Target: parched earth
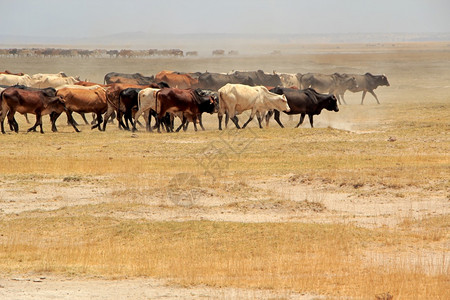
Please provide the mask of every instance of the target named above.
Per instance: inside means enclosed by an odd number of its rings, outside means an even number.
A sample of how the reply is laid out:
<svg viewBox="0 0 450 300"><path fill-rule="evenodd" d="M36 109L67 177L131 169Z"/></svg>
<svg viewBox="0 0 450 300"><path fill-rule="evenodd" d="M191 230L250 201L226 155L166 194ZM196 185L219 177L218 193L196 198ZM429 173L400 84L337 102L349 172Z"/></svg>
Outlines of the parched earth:
<svg viewBox="0 0 450 300"><path fill-rule="evenodd" d="M206 299L295 299L303 300L322 299L324 298L314 295L293 293L288 291L275 293L269 290L263 290L227 288L214 288L203 286L186 288L181 286L167 285L163 280L147 279L107 280L96 278L65 278L52 276L50 277L30 277L15 277L0 279L0 295L1 299L17 300L40 299L103 299L107 300L114 299Z"/></svg>
<svg viewBox="0 0 450 300"><path fill-rule="evenodd" d="M370 189L376 190L376 188L355 187L355 189L366 190L364 196L346 192L334 192L338 187L330 187L318 182L303 184L296 174L243 183L233 183L233 185L243 185L242 189L254 191L243 200L227 195L216 195L215 191L202 186L201 179L189 173L179 173L181 180L190 180L195 182L178 183L174 184L170 182L152 194L113 187L101 183L114 181L113 178L97 177L90 177L88 181L75 179L72 183L70 178L32 180L31 187L24 189L21 185L27 185L26 180L3 180L0 199L0 214L12 214L35 210L53 210L65 207L119 202L124 201L140 204L139 209L114 212L107 212L109 216L130 219L136 218L154 221L177 221L198 220L252 222L290 222L294 221L335 223L344 222L366 227L394 226L406 218L420 219L421 218L449 214L450 208L446 195L441 191L427 192L427 197L423 197L416 187L404 187L396 194L408 194L408 197L396 196L395 192L381 195L371 193ZM181 184L189 184L190 188L186 189ZM264 196L271 193L270 199Z"/></svg>

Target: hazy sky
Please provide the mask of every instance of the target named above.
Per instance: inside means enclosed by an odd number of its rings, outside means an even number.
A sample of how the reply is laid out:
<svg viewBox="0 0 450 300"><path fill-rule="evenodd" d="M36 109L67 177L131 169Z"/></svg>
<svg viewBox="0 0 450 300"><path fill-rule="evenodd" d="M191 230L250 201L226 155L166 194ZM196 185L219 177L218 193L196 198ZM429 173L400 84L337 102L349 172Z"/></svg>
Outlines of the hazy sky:
<svg viewBox="0 0 450 300"><path fill-rule="evenodd" d="M407 33L450 32L450 0L314 0L185 0L181 1L169 0L148 1L140 0L78 0L74 1L56 0L0 0L0 10L2 14L0 21L0 34L27 36L58 37L71 37L75 38L101 36L126 32L177 33L242 33L301 34L328 33Z"/></svg>

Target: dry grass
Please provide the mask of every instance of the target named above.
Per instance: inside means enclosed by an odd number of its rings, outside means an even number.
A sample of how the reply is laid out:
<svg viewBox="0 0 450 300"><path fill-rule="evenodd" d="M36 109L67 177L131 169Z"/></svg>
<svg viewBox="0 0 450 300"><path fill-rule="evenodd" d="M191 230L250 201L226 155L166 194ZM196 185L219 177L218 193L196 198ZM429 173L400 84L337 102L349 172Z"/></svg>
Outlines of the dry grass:
<svg viewBox="0 0 450 300"><path fill-rule="evenodd" d="M443 267L433 274L426 274L427 260L412 268L400 260L394 260L386 267L364 261L364 253L375 251L380 254L395 248L398 253L422 241L431 242L427 232L439 228L448 230L439 240L448 239L449 218L431 219L413 225L421 229L414 232L382 229L367 230L348 225L327 225L292 223L266 223L258 224L211 222L149 222L142 220L129 221L105 217L96 218L89 215L86 210L74 207L47 213L35 212L7 218L1 222L0 269L2 273L19 273L24 272L99 275L115 278L146 276L171 279L175 282L186 286L202 284L219 287L227 286L278 289L290 289L301 292L311 292L335 296L354 296L369 298L377 293L387 291L399 298L411 298L444 299L450 296L448 286L448 270ZM90 207L94 212L100 208Z"/></svg>

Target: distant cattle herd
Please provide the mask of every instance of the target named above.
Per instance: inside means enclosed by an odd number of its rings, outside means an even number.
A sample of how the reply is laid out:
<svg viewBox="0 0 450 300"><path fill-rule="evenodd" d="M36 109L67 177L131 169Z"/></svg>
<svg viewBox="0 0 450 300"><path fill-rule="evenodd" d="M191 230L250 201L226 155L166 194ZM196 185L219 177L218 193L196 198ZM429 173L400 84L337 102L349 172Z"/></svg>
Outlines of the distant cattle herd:
<svg viewBox="0 0 450 300"><path fill-rule="evenodd" d="M17 57L28 57L32 56L43 57L64 57L68 58L70 57L74 58L78 57L82 58L95 57L124 58L139 58L163 56L176 57L192 57L198 56L198 51L184 51L180 49L151 49L141 50L123 49L119 50L113 49L109 50L103 49L96 49L92 50L86 49L73 49L51 48L11 48L9 49L0 49L0 56ZM212 56L235 55L239 55L238 51L234 50L226 51L222 49L218 49L211 52Z"/></svg>
<svg viewBox="0 0 450 300"><path fill-rule="evenodd" d="M217 113L220 131L222 127L222 120L225 115L225 127L230 118L237 128L241 128L237 115L250 110L250 118L242 125L244 129L256 115L261 129L263 118L268 123L272 114L281 128L280 111L289 115L300 114L299 127L307 114L313 128L313 116L320 114L322 110L339 111L338 104L345 103L344 94L347 90L354 92L363 91L361 105L367 92L371 93L379 103L374 91L379 86L390 86L386 76L367 73L363 75L334 73L329 75L315 73L299 74L270 74L259 71L236 71L229 73L217 73L205 72L185 73L170 71L162 71L155 75L147 76L138 73L130 74L112 72L105 75L103 83L81 81L76 77L68 76L62 72L55 74L37 74L31 75L20 73L0 72L1 130L5 133L4 120L7 116L10 129L18 133L19 127L15 119L15 112L36 115L36 123L27 131L36 131L38 125L42 134L42 116L49 114L53 132L57 131L56 122L61 113L65 113L71 126L78 132L77 124L72 116L73 112L80 113L87 124L84 113L92 113L95 117L92 128L97 128L104 131L108 120L115 112L120 128L136 130L139 117L143 114L148 132L153 130L150 119L155 118L155 127L160 131L162 126L168 131L175 131L174 118L179 117L182 124L175 130L186 129L190 121L197 131L197 122L203 130L202 113Z"/></svg>

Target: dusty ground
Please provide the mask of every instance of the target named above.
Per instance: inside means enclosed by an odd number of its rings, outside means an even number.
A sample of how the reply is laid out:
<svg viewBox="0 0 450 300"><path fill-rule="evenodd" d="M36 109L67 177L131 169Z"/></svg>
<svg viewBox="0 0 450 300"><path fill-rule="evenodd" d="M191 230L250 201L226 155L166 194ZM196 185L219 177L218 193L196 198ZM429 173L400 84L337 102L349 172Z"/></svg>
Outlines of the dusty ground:
<svg viewBox="0 0 450 300"><path fill-rule="evenodd" d="M41 276L39 277L15 277L7 279L0 279L0 297L3 299L20 299L24 300L31 299L287 299L285 298L304 300L323 299L323 297L313 295L299 294L288 291L275 293L269 290L257 290L247 289L202 287L188 288L165 284L164 281L151 279L107 280L92 278L62 278L53 276L47 277Z"/></svg>
<svg viewBox="0 0 450 300"><path fill-rule="evenodd" d="M0 216L36 210L55 210L70 206L101 205L112 204L111 209L95 210L95 214L127 219L131 218L164 221L208 220L242 222L316 222L343 223L372 228L387 226L393 228L406 219L419 219L450 214L448 175L449 156L443 155L445 169L438 180L431 183L440 186L435 188L413 185L385 186L350 183L354 188L343 187L339 184L312 178L298 172L279 172L271 176L245 176L238 179L218 179L223 186L235 190L219 193L212 187L209 178L197 170L193 173L182 169L174 174L167 170L160 171L184 182L164 181L157 189L150 183L140 188L125 179L125 175L112 172L82 176L56 172L37 175L38 169L30 174L5 174L0 177ZM430 99L429 93L436 93L429 104L441 107L444 112L449 111L450 77L448 70L448 50L426 51L418 55L420 47L410 52L389 54L383 51L374 56L363 51L358 55L342 53L334 55L329 49L319 57L309 53L299 57L290 65L290 57L272 58L276 61L265 60L262 67L250 59L244 59L241 69L276 69L282 72L303 72L307 71L330 72L334 71L387 73L392 87L381 87L376 91L382 104L376 107L371 95L366 96L366 107L359 106L360 94L347 94L348 106L342 106L338 114L326 112L316 118L316 128L333 128L338 137L358 141L363 137L367 141L378 140L389 147L407 141L406 147L427 143L427 136L403 135L395 130L399 123L397 113L408 114L405 108ZM200 287L188 288L173 286L168 282L151 279L107 280L95 278L66 278L45 274L8 276L0 278L0 298L5 299L70 299L91 298L95 299L216 298L276 298L315 299L315 296L273 291ZM4 69L29 73L66 71L71 74L81 74L100 82L103 74L112 70L104 59L98 61L98 67L82 63L80 69L71 59L65 66L63 61L44 70L45 61L29 64L12 59L1 58ZM191 60L185 62L177 60L164 67L165 60L145 65L133 61L127 68L123 61L113 70L154 74L157 68L196 72L203 61ZM433 263L429 265L431 274L435 265L448 269L450 262L449 252L423 252ZM434 143L444 154L449 145L448 123L432 138ZM179 146L200 143L208 144L207 138L199 140L193 134L170 139L166 142ZM146 144L151 143L148 134L140 132L136 134L117 132L121 137ZM227 58L217 62L207 60L208 71L228 71ZM71 147L72 139L65 145L57 146L56 141L40 140L48 149ZM10 152L9 157L15 156L8 134L0 140ZM216 128L215 117L206 117L207 128ZM389 261L389 255L369 258L383 264ZM127 209L113 209L117 203L133 204ZM140 174L140 181L151 181L153 174ZM190 185L189 193L179 193L184 183ZM255 131L258 139L268 138L263 131ZM285 118L284 122L291 127L298 121ZM96 137L96 133L83 134L86 140ZM316 131L300 131L306 138ZM365 149L361 148L354 155L363 155ZM73 158L83 159L83 154L77 153ZM421 71L414 74L416 66ZM110 131L118 131L112 125ZM245 156L240 163L246 164ZM447 240L441 246L449 245ZM46 136L53 135L47 130ZM421 113L413 112L415 117ZM272 128L277 125L272 121Z"/></svg>

